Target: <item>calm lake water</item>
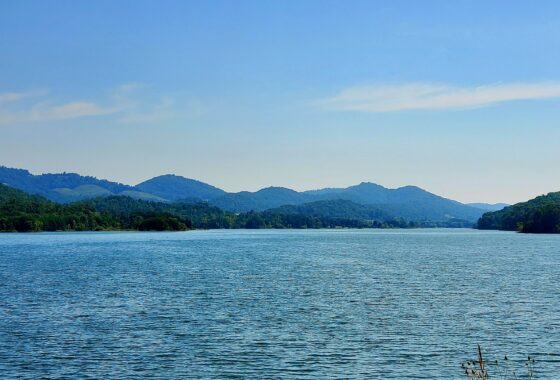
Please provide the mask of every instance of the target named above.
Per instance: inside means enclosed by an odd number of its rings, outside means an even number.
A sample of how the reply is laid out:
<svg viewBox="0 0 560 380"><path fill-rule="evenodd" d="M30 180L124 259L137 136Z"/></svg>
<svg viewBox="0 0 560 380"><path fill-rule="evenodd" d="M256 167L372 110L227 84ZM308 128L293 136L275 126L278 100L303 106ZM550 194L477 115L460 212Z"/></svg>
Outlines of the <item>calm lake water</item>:
<svg viewBox="0 0 560 380"><path fill-rule="evenodd" d="M179 233L80 233L0 234L0 379L76 378L285 379L463 379L460 362L474 357L479 342L490 359L501 359L505 353L521 368L527 354L535 355L538 379L558 379L560 366L560 236L462 230L323 230L315 231L199 231Z"/></svg>

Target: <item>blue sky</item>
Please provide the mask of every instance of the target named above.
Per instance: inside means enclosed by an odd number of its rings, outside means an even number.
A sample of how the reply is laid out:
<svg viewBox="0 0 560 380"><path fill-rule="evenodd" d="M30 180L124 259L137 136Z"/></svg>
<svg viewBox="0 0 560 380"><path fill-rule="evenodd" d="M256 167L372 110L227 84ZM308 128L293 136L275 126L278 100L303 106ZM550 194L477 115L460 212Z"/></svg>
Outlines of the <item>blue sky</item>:
<svg viewBox="0 0 560 380"><path fill-rule="evenodd" d="M554 1L531 3L524 1L377 1L82 1L5 1L0 2L0 164L30 169L33 173L72 171L133 184L159 174L172 173L202 180L231 191L252 190L271 185L304 189L345 186L368 180L390 187L412 184L460 201L517 202L560 188L560 3Z"/></svg>

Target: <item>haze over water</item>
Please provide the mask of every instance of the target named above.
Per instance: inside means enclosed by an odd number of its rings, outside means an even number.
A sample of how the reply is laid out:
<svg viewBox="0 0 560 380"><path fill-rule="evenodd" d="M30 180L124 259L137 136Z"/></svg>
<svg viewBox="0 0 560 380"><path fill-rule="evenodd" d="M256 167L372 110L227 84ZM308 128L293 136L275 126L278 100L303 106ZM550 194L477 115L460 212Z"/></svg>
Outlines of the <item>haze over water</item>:
<svg viewBox="0 0 560 380"><path fill-rule="evenodd" d="M538 379L554 379L560 368L560 340L560 284L560 236L462 230L396 230L238 231L196 231L181 233L112 233L0 234L0 372L6 378L179 378L183 379L264 378L290 379L365 378L401 379L406 378L447 379L463 378L460 362L474 357L479 342L489 359L501 359L505 353L521 367L527 354L535 355Z"/></svg>

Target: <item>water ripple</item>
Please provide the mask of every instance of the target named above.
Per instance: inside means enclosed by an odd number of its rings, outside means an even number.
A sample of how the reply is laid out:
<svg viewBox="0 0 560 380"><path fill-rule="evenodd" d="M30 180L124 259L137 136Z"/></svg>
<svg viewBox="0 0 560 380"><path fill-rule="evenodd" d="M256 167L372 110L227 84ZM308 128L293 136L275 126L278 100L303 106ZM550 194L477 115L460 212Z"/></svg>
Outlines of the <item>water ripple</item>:
<svg viewBox="0 0 560 380"><path fill-rule="evenodd" d="M560 237L460 230L414 230L406 231L220 231L172 233L0 234L0 377L20 379L129 378L233 379L258 378L291 379L406 379L463 379L459 363L475 356L476 343L480 343L490 359L500 359L505 354L521 366L528 354L537 359L538 379L554 379L560 368L560 264Z"/></svg>

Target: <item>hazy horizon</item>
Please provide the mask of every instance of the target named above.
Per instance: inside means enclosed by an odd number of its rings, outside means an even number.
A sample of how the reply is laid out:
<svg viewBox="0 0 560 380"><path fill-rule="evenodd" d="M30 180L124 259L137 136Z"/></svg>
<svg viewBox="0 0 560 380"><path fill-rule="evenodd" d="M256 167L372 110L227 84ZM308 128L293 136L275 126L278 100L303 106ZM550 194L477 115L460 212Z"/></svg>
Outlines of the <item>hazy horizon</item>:
<svg viewBox="0 0 560 380"><path fill-rule="evenodd" d="M557 122L560 118L559 23L560 2L540 2L538 7L519 0L507 3L486 1L428 2L315 1L266 3L257 1L159 2L113 1L84 2L3 1L0 10L0 165L27 169L34 173L71 171L132 185L167 172L196 179L232 192L281 185L298 191L328 187L344 187L370 181L391 188L412 185L460 202L515 203L560 189L560 129Z"/></svg>

